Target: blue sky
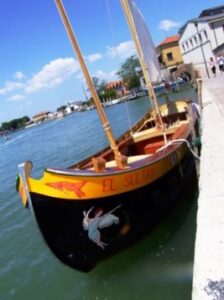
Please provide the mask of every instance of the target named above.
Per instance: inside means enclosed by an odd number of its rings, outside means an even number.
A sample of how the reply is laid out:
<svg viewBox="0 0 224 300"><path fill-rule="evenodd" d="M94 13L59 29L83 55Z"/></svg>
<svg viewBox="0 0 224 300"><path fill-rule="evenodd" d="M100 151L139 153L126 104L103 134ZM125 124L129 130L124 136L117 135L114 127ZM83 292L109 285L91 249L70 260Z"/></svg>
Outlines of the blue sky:
<svg viewBox="0 0 224 300"><path fill-rule="evenodd" d="M31 117L41 111L55 111L57 107L71 101L85 100L82 85L86 86L75 55L69 41L55 5L54 0L40 0L36 1L26 0L0 0L0 39L1 43L0 52L0 123L27 115ZM108 81L117 79L115 74L125 59L136 52L135 51L128 27L119 0L64 0L64 5L67 11L84 57L91 75ZM152 36L155 45L157 45L166 37L177 33L179 28L188 20L198 16L202 10L223 4L222 0L188 0L187 2L178 0L136 0L136 4L140 9L145 19Z"/></svg>

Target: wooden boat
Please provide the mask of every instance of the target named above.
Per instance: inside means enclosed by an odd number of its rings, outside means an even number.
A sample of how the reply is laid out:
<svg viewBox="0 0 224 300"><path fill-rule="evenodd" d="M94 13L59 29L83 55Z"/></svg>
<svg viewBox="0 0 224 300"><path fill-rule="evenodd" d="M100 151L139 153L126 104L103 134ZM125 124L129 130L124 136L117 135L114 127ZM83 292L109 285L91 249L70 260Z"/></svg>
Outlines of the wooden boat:
<svg viewBox="0 0 224 300"><path fill-rule="evenodd" d="M165 218L177 203L181 201L184 190L196 182L196 172L194 158L189 147L194 125L190 101L183 99L173 102L166 103L159 107L154 102L154 109L150 111L128 131L115 141L108 122L96 94L64 9L61 0L56 0L56 3L80 62L88 83L110 144L110 146L88 158L67 168L47 168L40 179L31 178L32 163L28 161L19 165L19 176L17 182L17 189L22 199L23 205L31 209L41 232L47 244L54 254L64 263L75 269L86 272L90 271L98 262L127 247L149 232ZM151 97L157 102L150 85Z"/></svg>

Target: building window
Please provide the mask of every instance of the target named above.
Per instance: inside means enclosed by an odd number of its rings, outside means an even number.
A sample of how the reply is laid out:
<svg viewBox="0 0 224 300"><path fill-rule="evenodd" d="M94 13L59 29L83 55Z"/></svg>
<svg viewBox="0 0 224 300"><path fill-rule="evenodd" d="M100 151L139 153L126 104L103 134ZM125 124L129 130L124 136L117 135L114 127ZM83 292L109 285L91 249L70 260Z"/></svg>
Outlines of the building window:
<svg viewBox="0 0 224 300"><path fill-rule="evenodd" d="M193 42L191 38L190 41L192 47L193 49Z"/></svg>
<svg viewBox="0 0 224 300"><path fill-rule="evenodd" d="M189 49L189 45L187 40L186 43L187 49Z"/></svg>
<svg viewBox="0 0 224 300"><path fill-rule="evenodd" d="M167 57L168 61L172 61L173 60L173 56L172 52L168 53L167 52Z"/></svg>
<svg viewBox="0 0 224 300"><path fill-rule="evenodd" d="M206 30L204 30L204 35L206 40L208 40L208 36Z"/></svg>
<svg viewBox="0 0 224 300"><path fill-rule="evenodd" d="M203 42L203 40L200 32L199 34L199 38L200 42Z"/></svg>
<svg viewBox="0 0 224 300"><path fill-rule="evenodd" d="M184 43L182 43L182 47L185 53L185 47Z"/></svg>
<svg viewBox="0 0 224 300"><path fill-rule="evenodd" d="M196 36L194 36L194 40L196 45L198 45L198 40Z"/></svg>

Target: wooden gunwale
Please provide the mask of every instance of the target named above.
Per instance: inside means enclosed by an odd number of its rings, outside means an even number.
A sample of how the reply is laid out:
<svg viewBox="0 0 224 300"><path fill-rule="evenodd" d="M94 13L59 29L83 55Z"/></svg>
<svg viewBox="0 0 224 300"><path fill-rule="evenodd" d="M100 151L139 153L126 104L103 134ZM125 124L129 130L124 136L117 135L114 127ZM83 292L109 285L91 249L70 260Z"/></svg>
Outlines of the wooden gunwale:
<svg viewBox="0 0 224 300"><path fill-rule="evenodd" d="M144 158L130 163L128 168L126 169L120 169L115 166L113 167L107 167L105 171L105 172L96 173L93 169L72 169L52 168L48 168L44 171L51 173L54 173L72 176L76 175L77 176L93 176L93 173L95 177L102 176L108 176L112 174L116 174L127 173L133 170L133 171L145 167L147 167L163 159L165 159L170 155L176 151L178 151L178 148L187 146L182 143L183 144L171 144L162 150L152 155L148 155L148 156ZM188 125L189 124L183 123L173 135L170 140L178 139L181 136L182 139L187 139L188 136L190 132L190 129ZM183 137L183 133L185 133L184 135Z"/></svg>
<svg viewBox="0 0 224 300"><path fill-rule="evenodd" d="M144 128L146 124L148 119L153 125L153 121L152 117L154 113L155 112L151 110L146 113L142 118L133 125L131 129L128 130L123 134L116 140L118 147L121 151L122 154L122 147L124 147L128 145L129 144L133 143L133 139L131 135L136 132L138 132L140 128ZM113 153L112 149L108 146L94 154L68 167L68 169L86 169L92 167L93 163L92 165L91 158L94 157L101 157L109 159L113 159ZM186 115L186 111L182 110L184 111L178 112L169 116L164 115L163 117L164 121L169 121L169 119L173 117L174 118L184 119ZM183 103L187 104L188 101L189 103L189 99L184 98L182 99L174 101L177 105L177 107ZM161 111L163 111L163 109L167 107L167 104L162 104L160 107Z"/></svg>

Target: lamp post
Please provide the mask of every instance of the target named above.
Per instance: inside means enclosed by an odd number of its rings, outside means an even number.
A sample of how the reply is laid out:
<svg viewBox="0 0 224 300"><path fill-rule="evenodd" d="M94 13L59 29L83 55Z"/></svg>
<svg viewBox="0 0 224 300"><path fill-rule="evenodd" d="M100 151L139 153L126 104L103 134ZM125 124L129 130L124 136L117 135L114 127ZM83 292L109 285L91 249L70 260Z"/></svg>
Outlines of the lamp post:
<svg viewBox="0 0 224 300"><path fill-rule="evenodd" d="M197 21L196 23L195 21L194 24L196 28L199 39L199 44L201 49L204 62L204 63L206 70L206 71L208 78L210 78L208 68L206 62L205 56L202 44L201 45L201 40L199 36L198 25Z"/></svg>

